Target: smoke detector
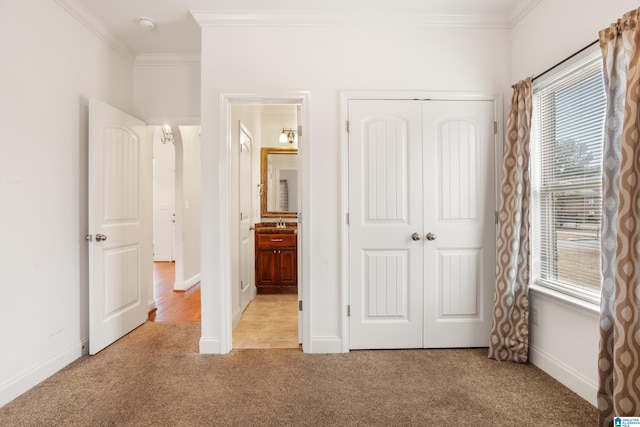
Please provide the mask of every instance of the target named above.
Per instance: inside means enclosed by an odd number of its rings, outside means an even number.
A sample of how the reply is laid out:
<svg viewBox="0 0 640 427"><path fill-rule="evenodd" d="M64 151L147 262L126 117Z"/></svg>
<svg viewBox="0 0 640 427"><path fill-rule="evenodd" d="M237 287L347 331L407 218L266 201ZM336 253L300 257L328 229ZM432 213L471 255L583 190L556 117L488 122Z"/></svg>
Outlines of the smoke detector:
<svg viewBox="0 0 640 427"><path fill-rule="evenodd" d="M155 28L156 24L154 20L148 17L144 17L142 16L137 19L137 23L146 30L149 31L153 30Z"/></svg>

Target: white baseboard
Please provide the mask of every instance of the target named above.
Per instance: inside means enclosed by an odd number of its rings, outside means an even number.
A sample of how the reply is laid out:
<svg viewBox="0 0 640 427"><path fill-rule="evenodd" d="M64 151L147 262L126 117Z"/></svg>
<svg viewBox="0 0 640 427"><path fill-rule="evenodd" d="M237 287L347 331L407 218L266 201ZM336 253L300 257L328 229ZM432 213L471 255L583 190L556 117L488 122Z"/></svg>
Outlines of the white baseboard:
<svg viewBox="0 0 640 427"><path fill-rule="evenodd" d="M189 289L201 281L201 277L200 273L198 273L185 281L184 285L184 289L187 290Z"/></svg>
<svg viewBox="0 0 640 427"><path fill-rule="evenodd" d="M177 282L179 281L174 282L174 290L179 291L186 291L201 281L201 277L200 273L199 273L186 280L182 283Z"/></svg>
<svg viewBox="0 0 640 427"><path fill-rule="evenodd" d="M342 344L342 339L338 337L312 337L310 341L310 348L305 352L312 353L343 353Z"/></svg>
<svg viewBox="0 0 640 427"><path fill-rule="evenodd" d="M79 343L71 347L63 352L42 364L33 368L26 372L8 381L7 383L0 385L0 408L65 367L83 355L88 353L88 338Z"/></svg>
<svg viewBox="0 0 640 427"><path fill-rule="evenodd" d="M199 343L199 350L200 354L224 354L228 352L222 352L222 341L218 338L205 337L201 337Z"/></svg>
<svg viewBox="0 0 640 427"><path fill-rule="evenodd" d="M234 316L232 322L232 327L235 327L241 319L243 314L243 311L239 310L238 311Z"/></svg>
<svg viewBox="0 0 640 427"><path fill-rule="evenodd" d="M534 347L530 347L530 362L551 376L594 406L597 406L597 384L592 383L582 376L575 372L565 365L539 350L535 349Z"/></svg>

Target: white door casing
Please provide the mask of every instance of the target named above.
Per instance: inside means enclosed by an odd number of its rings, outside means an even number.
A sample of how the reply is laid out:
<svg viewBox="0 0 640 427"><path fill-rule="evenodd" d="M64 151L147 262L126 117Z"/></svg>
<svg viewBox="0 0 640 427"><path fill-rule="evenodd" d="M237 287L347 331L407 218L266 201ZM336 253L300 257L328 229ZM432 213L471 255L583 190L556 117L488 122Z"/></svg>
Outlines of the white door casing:
<svg viewBox="0 0 640 427"><path fill-rule="evenodd" d="M249 131L242 123L239 123L239 131L238 168L240 216L239 227L239 248L240 252L239 256L240 296L240 309L243 310L255 296L254 267L254 252L253 235L251 232L251 227L253 223L252 208L252 156L253 140Z"/></svg>
<svg viewBox="0 0 640 427"><path fill-rule="evenodd" d="M486 346L489 338L493 275L495 262L494 185L494 169L493 101L361 101L349 100L349 117L349 254L350 348L385 348ZM402 150L390 149L405 140L392 136L403 128L407 129L407 170L393 166ZM409 205L407 219L389 208L394 202L399 209ZM405 312L389 310L407 297ZM409 237L414 232L418 233L416 242ZM402 299L397 298L397 290L401 290ZM417 338L414 327L420 329Z"/></svg>
<svg viewBox="0 0 640 427"><path fill-rule="evenodd" d="M152 279L152 205L150 187L152 180L152 159L150 147L147 143L146 123L92 98L89 105L89 235L89 276L90 354L95 354L146 321L147 317L147 289Z"/></svg>
<svg viewBox="0 0 640 427"><path fill-rule="evenodd" d="M304 266L301 260L303 260L303 249L302 238L303 234L302 229L303 228L301 203L303 195L303 187L302 179L303 177L299 170L300 163L300 147L304 147L303 143L306 135L303 134L302 111L302 105L296 105L298 144L298 155L296 156L296 160L298 167L297 204L297 220L298 224L297 243L297 257L298 263L297 268L298 276L297 280L298 300L298 307L301 307L303 303L303 268ZM303 322L300 308L298 312L298 343L303 344Z"/></svg>
<svg viewBox="0 0 640 427"><path fill-rule="evenodd" d="M422 177L422 117L420 104L412 101L349 101L349 219L350 299L351 303L350 324L350 349L381 348L409 348L422 347L423 260L423 243L412 239L414 233L421 235L423 227L421 175Z"/></svg>

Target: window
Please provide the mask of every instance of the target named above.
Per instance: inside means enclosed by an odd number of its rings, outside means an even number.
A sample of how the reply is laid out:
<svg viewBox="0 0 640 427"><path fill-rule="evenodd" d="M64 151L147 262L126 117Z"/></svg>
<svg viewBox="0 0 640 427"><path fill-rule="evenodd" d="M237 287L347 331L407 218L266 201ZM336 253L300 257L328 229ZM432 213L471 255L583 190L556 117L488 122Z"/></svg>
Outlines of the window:
<svg viewBox="0 0 640 427"><path fill-rule="evenodd" d="M596 52L579 62L534 85L531 145L532 211L532 278L534 283L595 303L599 301L601 285L600 257L601 173L601 166L604 120L606 104L602 71L601 53Z"/></svg>

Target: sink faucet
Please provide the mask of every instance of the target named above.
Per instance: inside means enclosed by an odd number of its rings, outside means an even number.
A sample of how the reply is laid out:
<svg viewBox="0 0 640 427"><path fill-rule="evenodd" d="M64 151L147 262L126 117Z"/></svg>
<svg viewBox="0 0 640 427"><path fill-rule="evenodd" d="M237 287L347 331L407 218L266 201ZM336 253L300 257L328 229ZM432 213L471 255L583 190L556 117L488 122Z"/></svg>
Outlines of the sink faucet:
<svg viewBox="0 0 640 427"><path fill-rule="evenodd" d="M278 228L282 228L286 227L286 226L283 220L281 219L283 218L279 218L278 221L277 226Z"/></svg>

